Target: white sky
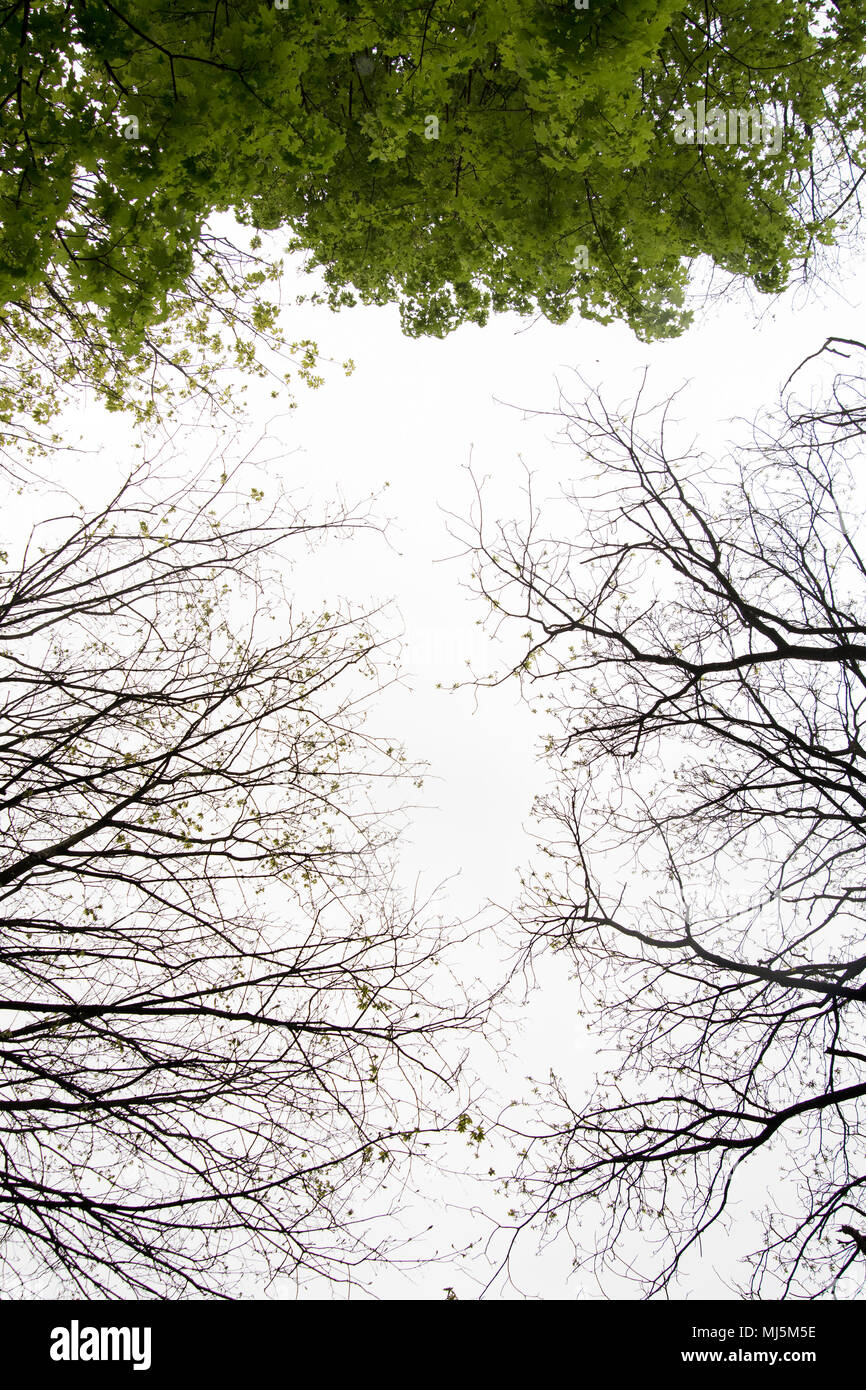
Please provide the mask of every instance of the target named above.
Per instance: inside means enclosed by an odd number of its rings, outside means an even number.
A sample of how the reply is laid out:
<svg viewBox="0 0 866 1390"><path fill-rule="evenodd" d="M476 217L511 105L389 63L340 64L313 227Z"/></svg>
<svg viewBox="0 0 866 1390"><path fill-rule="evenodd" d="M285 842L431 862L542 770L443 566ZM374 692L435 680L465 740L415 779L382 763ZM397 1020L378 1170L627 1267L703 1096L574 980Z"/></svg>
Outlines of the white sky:
<svg viewBox="0 0 866 1390"><path fill-rule="evenodd" d="M394 308L356 308L335 316L322 306L290 306L296 292L310 292L309 280L293 261L283 290L290 338L314 338L325 356L357 363L350 379L334 366L318 393L298 387L298 405L271 428L285 442L285 459L275 467L287 485L326 499L339 489L348 501L386 488L380 509L393 518L390 549L376 536L330 548L298 574L298 583L319 602L330 594L396 600L395 628L403 627L406 683L389 691L370 719L373 731L404 741L410 756L428 761L431 774L414 815L403 858L406 880L420 876L428 889L449 878L443 899L452 913L467 919L489 899L505 905L514 899L518 870L533 854L529 809L547 774L536 753L544 715L533 717L510 688L479 692L437 690L466 674L465 657L473 657L481 671L493 669L476 621L484 612L459 585L468 578L468 562L446 560L455 551L443 510L466 514L471 500L466 465L492 477L491 516L521 515L522 460L541 474L540 498L570 478L568 451L552 442L560 428L555 418L529 419L507 405L550 410L557 406L557 377L567 393L575 368L613 404L632 398L644 366L650 365L648 397L659 401L692 378L676 413L707 449L735 433L724 422L770 405L791 369L832 334L855 337L865 332L866 259L846 252L829 283L771 300L736 295L697 313L695 326L677 341L642 346L624 326L601 326L576 319L561 327L503 317L482 328L466 326L443 341L405 339ZM576 1029L563 965L531 1004L507 1068L506 1090L531 1071L584 1077L592 1067L592 1051ZM123 471L130 435L124 420L93 412L86 418L89 438L103 437L108 446L76 490L91 501ZM562 1248L536 1258L528 1246L516 1272L520 1289L529 1296L576 1297L580 1286L566 1281L570 1256ZM380 1295L441 1298L447 1284L464 1297L476 1296L467 1272L435 1267L410 1282L396 1273L381 1280ZM694 1297L730 1297L714 1272L727 1258L721 1245L696 1262L685 1292ZM456 1216L433 1233L445 1249L450 1232L473 1228L472 1218ZM281 409L265 392L253 411L263 424ZM599 1296L587 1281L584 1296Z"/></svg>

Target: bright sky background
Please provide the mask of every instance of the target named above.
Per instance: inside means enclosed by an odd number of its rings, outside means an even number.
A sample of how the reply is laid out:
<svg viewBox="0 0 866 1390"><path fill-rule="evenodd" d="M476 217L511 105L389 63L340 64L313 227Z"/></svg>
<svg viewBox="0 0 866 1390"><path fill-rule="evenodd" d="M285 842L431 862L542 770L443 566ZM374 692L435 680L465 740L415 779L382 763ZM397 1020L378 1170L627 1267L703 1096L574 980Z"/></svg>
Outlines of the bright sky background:
<svg viewBox="0 0 866 1390"><path fill-rule="evenodd" d="M326 500L339 490L348 501L382 491L381 512L392 518L390 549L377 535L329 548L296 575L301 594L392 600L393 631L403 631L405 682L387 692L369 720L373 731L403 741L410 756L428 761L431 773L413 816L403 857L404 877L430 889L447 878L442 894L445 909L464 921L491 900L504 906L514 900L518 870L530 860L534 843L529 817L533 795L543 789L547 772L537 756L544 715L532 716L513 688L450 693L446 687L465 676L467 657L483 672L492 669L489 643L475 622L485 614L463 587L470 567L448 535L446 512L467 515L472 495L465 466L491 478L490 515L522 515L522 461L539 474L538 496L553 495L570 477L569 451L555 441L560 427L556 417L526 418L523 410L555 411L558 387L579 393L576 370L613 405L630 400L648 364L648 397L659 401L691 379L675 413L708 451L738 433L727 421L771 405L788 373L831 334L856 337L865 333L866 259L847 252L825 282L772 300L736 293L697 312L694 327L677 341L642 346L622 325L605 327L575 319L561 327L503 316L484 327L466 326L443 341L405 339L394 308L358 307L335 316L322 306L292 306L295 295L312 288L298 261L290 262L284 292L289 337L315 339L325 357L355 359L356 371L348 379L334 366L319 392L298 388L298 407L273 422L270 432L283 442L282 458L271 465L289 487ZM573 1018L565 968L558 965L527 1009L503 1085L506 1092L529 1071L584 1078L593 1068L593 1052ZM89 502L118 478L130 455L131 433L123 419L91 411L84 420L89 444L106 443L73 490ZM513 1270L520 1294L574 1299L582 1285L567 1281L570 1254L564 1247L536 1257L528 1245ZM390 1273L377 1287L381 1297L440 1297L448 1284L462 1297L478 1296L468 1268L435 1266L413 1277ZM728 1257L721 1244L696 1261L685 1293L695 1297L730 1297L722 1281ZM475 1226L473 1217L456 1215L435 1222L438 1248ZM281 407L263 390L252 411L263 427ZM478 1060L486 1075L497 1069L489 1053ZM599 1297L599 1291L586 1280L582 1296ZM497 1284L491 1296L519 1297Z"/></svg>

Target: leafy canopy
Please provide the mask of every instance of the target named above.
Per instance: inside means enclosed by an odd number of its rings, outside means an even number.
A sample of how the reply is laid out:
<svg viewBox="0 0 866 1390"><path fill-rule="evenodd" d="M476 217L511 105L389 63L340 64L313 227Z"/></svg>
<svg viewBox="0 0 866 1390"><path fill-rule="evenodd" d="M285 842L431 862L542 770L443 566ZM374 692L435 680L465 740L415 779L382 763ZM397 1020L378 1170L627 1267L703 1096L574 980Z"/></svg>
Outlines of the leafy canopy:
<svg viewBox="0 0 866 1390"><path fill-rule="evenodd" d="M645 339L675 335L689 319L682 307L688 261L701 254L766 291L778 289L819 240L827 240L856 175L862 126L866 13L848 0L822 14L803 0L726 0L710 6L653 0L587 5L536 0L407 4L391 0L290 0L176 8L159 0L69 0L64 4L9 4L0 24L0 61L7 76L2 107L0 306L16 333L80 332L121 361L147 355L154 328L187 308L198 256L224 263L203 232L211 213L232 211L255 228L291 227L292 245L324 270L329 304L398 302L407 333L443 335L464 321L483 323L491 311L535 311L561 323L574 311L604 321L622 317ZM776 155L760 144L678 144L673 137L676 110L699 100L726 109L757 108L784 125L784 143Z"/></svg>

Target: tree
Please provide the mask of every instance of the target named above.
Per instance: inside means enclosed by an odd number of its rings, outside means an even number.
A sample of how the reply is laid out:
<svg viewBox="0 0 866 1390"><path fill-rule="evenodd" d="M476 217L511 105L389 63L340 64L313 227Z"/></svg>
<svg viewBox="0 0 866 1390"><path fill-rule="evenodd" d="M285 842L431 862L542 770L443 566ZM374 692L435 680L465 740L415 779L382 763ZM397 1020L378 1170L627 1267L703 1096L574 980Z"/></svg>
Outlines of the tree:
<svg viewBox="0 0 866 1390"><path fill-rule="evenodd" d="M284 581L292 547L372 523L363 513L340 510L311 521L279 498L270 506L239 464L208 485L206 473L174 491L145 463L101 510L54 517L37 525L18 556L1 554L0 609L2 817L0 959L0 1259L6 1296L207 1296L264 1290L279 1275L356 1280L360 1263L385 1255L390 1238L371 1221L371 1192L386 1213L388 1185L447 1121L436 1108L443 1087L454 1106L460 1036L483 1018L483 1005L447 985L446 934L421 903L403 899L395 885L391 848L396 822L386 791L412 772L400 751L364 731L363 708L385 672L374 615L339 602L307 615L297 612Z"/></svg>
<svg viewBox="0 0 866 1390"><path fill-rule="evenodd" d="M564 322L574 310L603 322L622 317L644 338L673 335L689 320L682 303L689 261L702 254L767 291L776 290L857 205L864 102L862 70L866 20L855 0L839 0L820 11L801 0L683 4L681 0L627 0L613 7L545 1L406 6L402 0L278 0L273 6L250 0L180 13L158 1L77 0L39 8L10 0L0 25L4 72L0 301L19 335L46 334L94 353L93 376L125 388L124 361L140 365L165 349L157 328L200 298L192 283L200 259L217 274L225 259L204 230L211 213L232 211L257 229L291 228L291 244L324 270L329 304L398 302L407 332L439 334L507 309ZM785 134L781 153L748 136L676 142L677 112L700 101L721 111L771 118Z"/></svg>
<svg viewBox="0 0 866 1390"><path fill-rule="evenodd" d="M283 266L235 245L227 237L203 236L194 271L177 291L163 320L137 333L133 321L113 317L93 303L79 302L64 292L63 274L47 280L0 312L4 336L0 342L0 447L7 474L65 447L62 434L53 429L55 419L83 388L111 412L128 410L137 424L148 427L174 421L181 402L197 397L228 420L239 415L246 389L237 374L272 380L271 397L288 396L289 408L295 405L291 384L294 379L314 389L323 383L318 346L309 338L290 343L279 323L280 301L272 292ZM350 359L341 364L347 375L355 368Z"/></svg>
<svg viewBox="0 0 866 1390"><path fill-rule="evenodd" d="M579 407L563 403L567 436L586 459L587 477L575 479L552 528L531 495L527 524L490 528L481 512L475 561L477 581L505 632L521 623L524 656L513 664L534 703L545 698L555 719L547 750L556 770L554 791L540 799L546 866L528 875L520 912L529 960L552 948L573 960L585 1025L608 1041L615 1065L581 1097L552 1077L542 1117L506 1120L526 1145L513 1179L523 1193L513 1211L512 1237L535 1219L568 1226L581 1262L638 1282L647 1295L674 1289L677 1272L714 1226L728 1230L734 1201L760 1196L764 1220L751 1255L750 1296L862 1295L866 1172L866 957L863 928L866 850L866 607L866 562L856 520L863 507L848 467L866 434L865 344L832 338L815 357L849 359L825 402L797 404L798 372L788 379L780 407L756 425L752 442L721 464L674 450L667 406L614 414L596 394ZM577 1224L595 1231L594 1249Z"/></svg>
<svg viewBox="0 0 866 1390"><path fill-rule="evenodd" d="M209 71L198 89L179 87L171 79L175 59L162 42L179 17L161 13L153 43L114 5L32 6L25 1L0 8L0 64L7 75L0 111L0 451L14 474L22 461L65 447L51 427L75 388L86 388L110 411L129 410L140 425L172 420L181 401L199 395L224 414L236 414L245 386L239 386L236 372L273 380L272 396L292 395L290 382L321 386L319 347L308 338L291 341L280 323L280 258L261 253L261 238L243 244L205 224L211 213L231 205L220 199L217 183L200 178L221 145L219 104L228 100L235 66L180 53L178 59ZM128 100L147 108L150 125L139 142L137 117L123 114ZM209 137L202 145L195 133L198 121L208 123ZM160 98L158 71L164 62L168 90ZM139 62L128 46L140 40ZM214 88L214 69L226 79Z"/></svg>

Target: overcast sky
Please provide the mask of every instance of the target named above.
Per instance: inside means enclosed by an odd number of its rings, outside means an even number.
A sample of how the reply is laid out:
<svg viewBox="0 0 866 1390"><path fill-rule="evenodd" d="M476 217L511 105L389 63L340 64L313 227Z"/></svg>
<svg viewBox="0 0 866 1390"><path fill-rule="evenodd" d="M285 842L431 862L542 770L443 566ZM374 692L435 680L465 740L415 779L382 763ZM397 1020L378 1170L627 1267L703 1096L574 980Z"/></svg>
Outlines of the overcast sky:
<svg viewBox="0 0 866 1390"><path fill-rule="evenodd" d="M405 339L394 308L358 308L334 315L322 306L292 306L294 295L311 289L298 261L289 262L284 292L289 337L314 338L325 356L356 361L351 378L331 367L319 392L298 388L298 407L272 423L271 432L282 441L281 458L270 464L287 485L315 498L382 494L378 510L392 518L389 546L375 535L323 551L297 574L298 591L318 603L333 595L392 601L391 630L403 632L404 683L388 691L371 717L372 730L403 741L412 757L426 760L431 770L402 855L405 878L430 888L447 879L442 901L454 916L466 920L489 900L505 905L514 899L518 870L530 860L534 842L529 816L533 795L544 787L546 772L537 754L545 716L533 716L511 688L450 693L447 687L467 675L467 658L481 671L492 670L489 643L475 623L484 613L463 587L470 567L448 535L448 512L466 515L472 498L466 466L492 479L490 509L501 517L521 514L522 462L540 474L539 495L554 494L570 478L569 450L555 440L560 428L555 417L526 417L524 410L554 411L559 389L580 394L577 371L612 404L631 399L648 365L650 398L660 400L690 380L675 413L708 453L743 430L726 422L771 404L790 370L829 335L862 336L866 262L847 252L826 282L773 299L733 294L698 311L693 328L676 341L643 346L624 326L602 326L575 319L561 327L504 316L483 327L465 326L443 341ZM583 1077L593 1069L593 1050L575 1026L564 967L556 966L543 993L535 996L508 1066L509 1084L531 1070ZM103 444L74 488L89 503L118 478L130 456L131 433L124 419L90 411L84 423L89 448ZM556 1297L599 1296L592 1283L568 1283L568 1252L561 1247L540 1258L525 1252L514 1271L522 1294ZM382 1295L441 1297L446 1284L471 1298L476 1287L469 1276L435 1267L408 1281L390 1274L379 1285ZM724 1297L725 1251L720 1247L695 1264L686 1290L693 1297ZM252 413L262 426L281 407L263 390ZM435 1234L445 1249L451 1228L445 1223ZM455 1231L472 1219L452 1216ZM68 421L71 433L81 424L80 414Z"/></svg>

